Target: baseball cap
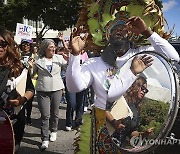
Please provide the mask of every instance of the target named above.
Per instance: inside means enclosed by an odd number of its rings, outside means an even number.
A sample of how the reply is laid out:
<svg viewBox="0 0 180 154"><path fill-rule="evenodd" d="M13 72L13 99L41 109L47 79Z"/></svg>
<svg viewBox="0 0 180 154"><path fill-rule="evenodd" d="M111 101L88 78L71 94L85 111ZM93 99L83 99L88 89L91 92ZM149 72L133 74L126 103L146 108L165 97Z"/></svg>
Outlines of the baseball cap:
<svg viewBox="0 0 180 154"><path fill-rule="evenodd" d="M33 40L31 39L22 39L21 41L21 45L23 42L32 43L33 43Z"/></svg>

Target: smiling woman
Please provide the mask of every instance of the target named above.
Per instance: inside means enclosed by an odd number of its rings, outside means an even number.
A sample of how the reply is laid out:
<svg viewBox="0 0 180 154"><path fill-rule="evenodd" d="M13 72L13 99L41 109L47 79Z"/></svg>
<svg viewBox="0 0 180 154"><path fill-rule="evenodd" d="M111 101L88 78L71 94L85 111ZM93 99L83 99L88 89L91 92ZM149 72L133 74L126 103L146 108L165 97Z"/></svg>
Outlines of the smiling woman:
<svg viewBox="0 0 180 154"><path fill-rule="evenodd" d="M41 148L44 149L48 148L49 142L49 128L51 132L50 137L50 141L55 141L57 137L58 124L59 108L61 98L63 89L64 89L64 85L62 79L60 75L62 67L68 63L65 60L62 55L59 55L55 54L55 42L51 39L45 39L41 44L39 51L39 59L35 60L35 63L33 67L33 72L32 76L35 74L39 75L38 76L36 88L37 94L37 99L41 114L42 124L41 131L41 135L42 143ZM49 125L50 123L50 118L52 121L51 125Z"/></svg>
<svg viewBox="0 0 180 154"><path fill-rule="evenodd" d="M32 83L30 77L29 73L24 76L27 76L27 80L22 81L25 83L24 86L21 86L21 89L25 89L25 92L21 95L18 93L17 88L17 84L16 79L22 76L26 69L24 69L22 62L21 64L20 53L18 47L16 43L13 38L13 34L9 31L5 29L0 29L0 110L1 110L5 111L13 122L11 125L13 125L13 130L15 135L15 139L14 137L12 142L16 141L15 142L16 149L17 151L23 137L25 125L25 114L24 107L16 114L14 111L16 110L13 108L21 105L24 105L27 101L27 100L31 99L34 93L34 88ZM4 123L0 123L2 129L2 126L6 127ZM4 143L5 141L1 140L0 143ZM2 152L7 154L7 151ZM4 150L7 147L3 147ZM3 150L1 149L0 149L1 152ZM9 146L9 144L6 145ZM10 140L13 138L9 139Z"/></svg>
<svg viewBox="0 0 180 154"><path fill-rule="evenodd" d="M121 101L115 102L111 109L111 113L110 111L106 111L107 123L108 124L106 124L113 141L114 141L119 144L119 148L123 146L127 136L139 136L139 134L143 135L143 137L148 137L153 131L153 129L151 128L149 128L143 132L138 131L138 128L140 120L140 114L142 103L142 101L145 95L148 91L147 86L147 81L144 77L140 76L139 76L131 86L126 92L124 95L124 104L126 104L126 108L124 105L124 107L122 106L123 102ZM122 113L125 108L125 111L127 107L127 116L125 113L123 119L122 117ZM121 116L117 116L118 113L116 113L114 112L118 112L121 111ZM112 116L115 114L116 116L117 117ZM109 123L112 125L112 126L109 125ZM111 127L112 127L113 128L108 128Z"/></svg>

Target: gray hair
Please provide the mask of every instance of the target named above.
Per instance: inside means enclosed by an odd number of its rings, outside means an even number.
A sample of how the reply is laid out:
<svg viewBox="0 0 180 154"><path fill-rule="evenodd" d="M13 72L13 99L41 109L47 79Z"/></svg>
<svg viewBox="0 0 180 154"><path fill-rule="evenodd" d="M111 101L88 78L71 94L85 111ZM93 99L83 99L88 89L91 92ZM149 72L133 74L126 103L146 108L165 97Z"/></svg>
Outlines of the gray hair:
<svg viewBox="0 0 180 154"><path fill-rule="evenodd" d="M50 43L54 43L55 44L54 40L50 39L44 39L41 44L39 50L39 55L40 57L44 57L45 55L45 51L48 47L50 44Z"/></svg>

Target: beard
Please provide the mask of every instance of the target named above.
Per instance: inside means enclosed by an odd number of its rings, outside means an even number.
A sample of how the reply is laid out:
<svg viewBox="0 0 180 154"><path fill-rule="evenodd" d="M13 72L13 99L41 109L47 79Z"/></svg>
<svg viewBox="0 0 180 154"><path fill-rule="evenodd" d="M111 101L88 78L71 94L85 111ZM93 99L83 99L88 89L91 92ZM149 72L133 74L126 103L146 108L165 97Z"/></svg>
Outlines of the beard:
<svg viewBox="0 0 180 154"><path fill-rule="evenodd" d="M122 54L126 53L126 52L129 48L130 47L130 43L127 37L117 36L115 37L110 37L110 42L109 40L110 43L113 47L117 54Z"/></svg>

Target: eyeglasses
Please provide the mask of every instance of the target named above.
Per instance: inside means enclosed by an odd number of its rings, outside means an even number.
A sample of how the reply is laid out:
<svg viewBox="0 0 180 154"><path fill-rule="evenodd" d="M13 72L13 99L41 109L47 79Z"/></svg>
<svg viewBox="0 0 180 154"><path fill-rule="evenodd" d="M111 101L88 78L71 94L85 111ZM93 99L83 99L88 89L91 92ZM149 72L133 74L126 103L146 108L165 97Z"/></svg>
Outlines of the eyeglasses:
<svg viewBox="0 0 180 154"><path fill-rule="evenodd" d="M8 45L8 42L4 41L0 41L0 45L3 49L4 48Z"/></svg>
<svg viewBox="0 0 180 154"><path fill-rule="evenodd" d="M143 93L148 93L149 91L146 87L142 85L141 87L141 91L145 92Z"/></svg>
<svg viewBox="0 0 180 154"><path fill-rule="evenodd" d="M47 48L51 50L54 49L52 50L56 49L56 46L50 46Z"/></svg>
<svg viewBox="0 0 180 154"><path fill-rule="evenodd" d="M22 47L29 46L31 45L28 43L24 43L26 44L22 44Z"/></svg>

